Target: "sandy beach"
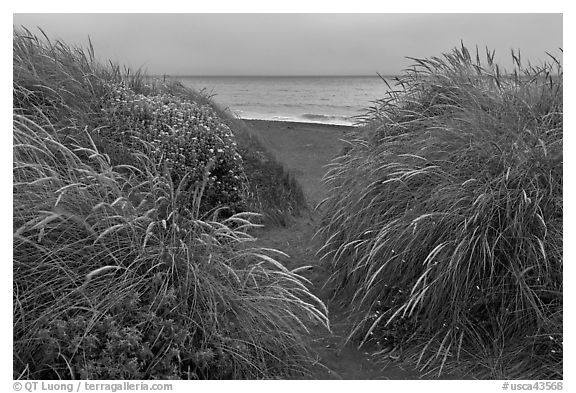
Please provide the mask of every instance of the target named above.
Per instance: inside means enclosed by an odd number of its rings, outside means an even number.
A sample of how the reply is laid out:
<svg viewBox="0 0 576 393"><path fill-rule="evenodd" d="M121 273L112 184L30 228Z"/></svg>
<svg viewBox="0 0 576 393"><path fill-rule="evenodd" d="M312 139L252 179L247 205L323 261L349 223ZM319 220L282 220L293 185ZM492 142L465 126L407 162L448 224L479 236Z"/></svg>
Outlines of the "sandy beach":
<svg viewBox="0 0 576 393"><path fill-rule="evenodd" d="M332 158L336 157L341 151L343 144L341 139L354 128L347 126L312 123L303 123L256 120L244 120L282 163L294 174L301 184L307 196L310 207L314 206L323 199L325 190L321 180L326 171L326 166Z"/></svg>

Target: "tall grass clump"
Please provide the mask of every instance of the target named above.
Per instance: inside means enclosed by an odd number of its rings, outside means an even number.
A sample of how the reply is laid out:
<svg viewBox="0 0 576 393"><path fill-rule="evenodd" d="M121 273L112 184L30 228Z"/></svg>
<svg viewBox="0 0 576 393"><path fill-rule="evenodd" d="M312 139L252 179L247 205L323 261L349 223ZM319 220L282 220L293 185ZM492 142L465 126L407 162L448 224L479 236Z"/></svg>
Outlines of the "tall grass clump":
<svg viewBox="0 0 576 393"><path fill-rule="evenodd" d="M383 360L400 356L437 375L449 371L481 377L497 378L562 379L562 265L562 191L563 73L561 63L554 58L540 66L523 65L519 55L513 52L514 70L506 74L494 62L494 53L488 51L484 62L463 47L438 58L418 59L385 97L366 113L364 133L349 141L345 152L333 161L325 179L331 193L323 202L321 234L326 241L320 252L332 272L329 283L334 295L360 312L349 337L379 347L376 356Z"/></svg>
<svg viewBox="0 0 576 393"><path fill-rule="evenodd" d="M209 159L200 173L185 170L179 178L158 152L159 144L145 138L133 139L134 146L125 146L103 136L101 131L113 122L102 109L111 92L109 86L121 84L138 94L153 88L128 75L119 75L116 69L98 65L90 54L31 36L28 32L14 34L13 187L13 378L50 379L179 379L284 378L305 374L310 363L305 335L310 324L327 325L324 305L306 289L304 278L275 261L279 251L250 247L253 213L221 214L226 205L215 206L208 212L202 210L202 202L218 160ZM170 113L178 115L179 107Z"/></svg>

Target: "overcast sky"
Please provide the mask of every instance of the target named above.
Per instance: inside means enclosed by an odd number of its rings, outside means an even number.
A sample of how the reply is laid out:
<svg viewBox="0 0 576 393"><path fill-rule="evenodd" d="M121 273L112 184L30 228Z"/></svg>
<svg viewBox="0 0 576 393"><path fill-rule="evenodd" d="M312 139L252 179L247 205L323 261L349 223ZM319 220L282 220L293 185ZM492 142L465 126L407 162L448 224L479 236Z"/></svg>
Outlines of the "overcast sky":
<svg viewBox="0 0 576 393"><path fill-rule="evenodd" d="M562 14L14 14L13 23L15 27L25 26L36 33L39 25L51 38L62 39L69 44L86 46L90 36L98 58L110 60L136 68L141 67L151 74L194 75L354 75L397 74L413 63L405 57L430 57L449 51L463 41L470 48L487 46L495 50L500 63L509 67L510 49L521 49L522 58L536 63L546 58L545 50L556 55L562 45Z"/></svg>

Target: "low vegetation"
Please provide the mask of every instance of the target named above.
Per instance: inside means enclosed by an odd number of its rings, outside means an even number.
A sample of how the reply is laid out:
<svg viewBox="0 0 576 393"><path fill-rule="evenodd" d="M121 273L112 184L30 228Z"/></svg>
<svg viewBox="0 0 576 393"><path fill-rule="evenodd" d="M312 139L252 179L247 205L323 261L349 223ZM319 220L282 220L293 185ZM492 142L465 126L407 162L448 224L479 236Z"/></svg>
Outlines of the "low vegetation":
<svg viewBox="0 0 576 393"><path fill-rule="evenodd" d="M207 105L201 96L180 86L148 81L144 75L97 63L91 48L86 51L34 36L28 31L15 31L13 41L14 108L13 113L13 244L14 378L159 379L276 378L306 374L310 364L306 335L309 325L328 326L324 305L306 289L304 278L277 262L275 250L250 247L254 214L246 211L250 206L250 168L245 165L233 131L212 105ZM262 182L281 183L282 179L266 178Z"/></svg>
<svg viewBox="0 0 576 393"><path fill-rule="evenodd" d="M232 115L229 111L221 108L210 101L210 97L201 92L194 100L198 102L203 102L211 105L221 119L233 131L236 143L236 147L242 158L243 166L245 170L245 179L247 183L245 198L248 210L258 212L262 214L260 222L268 226L287 226L304 211L308 209L303 189L296 179L270 151L265 144L252 130L246 123ZM188 96L193 92L183 86L178 82L170 84L172 92L178 91Z"/></svg>
<svg viewBox="0 0 576 393"><path fill-rule="evenodd" d="M242 199L244 189L242 159L236 148L236 144L231 130L217 115L209 105L199 105L195 102L177 97L165 92L153 95L137 94L119 83L109 86L111 93L102 99L99 136L110 143L119 144L126 148L140 150L142 143L147 142L153 146L154 161L166 167L174 183L178 184L186 178L185 189L201 182L209 166L209 177L202 198L203 212L217 206L226 206L233 212L243 210Z"/></svg>
<svg viewBox="0 0 576 393"><path fill-rule="evenodd" d="M374 356L383 361L399 357L437 375L454 371L456 375L488 378L562 379L563 349L562 208L563 74L561 63L553 59L540 66L523 66L519 55L513 52L514 70L506 74L494 62L494 53L487 52L484 62L463 47L439 58L414 59L415 63L382 100L365 114L365 125L355 138L351 138L344 153L333 161L324 181L331 190L322 204L323 219L319 233L326 241L320 253L332 273L329 282L335 298L360 311L349 337L379 349Z"/></svg>

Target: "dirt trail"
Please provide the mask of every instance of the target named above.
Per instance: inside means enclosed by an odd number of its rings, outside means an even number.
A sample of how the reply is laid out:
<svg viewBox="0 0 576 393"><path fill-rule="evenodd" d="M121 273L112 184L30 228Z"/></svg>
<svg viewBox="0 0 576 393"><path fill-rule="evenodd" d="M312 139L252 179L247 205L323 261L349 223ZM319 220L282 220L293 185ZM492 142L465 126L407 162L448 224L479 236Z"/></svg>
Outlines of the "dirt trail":
<svg viewBox="0 0 576 393"><path fill-rule="evenodd" d="M328 303L322 287L329 274L319 263L316 253L318 245L313 236L317 228L317 213L306 212L287 228L266 228L257 232L257 245L277 249L288 254L290 258L280 259L288 269L292 269L302 266L313 266L302 274L313 283L312 291L328 304L332 334L320 326L311 332L313 343L313 350L317 355L318 363L312 372L312 379L417 379L421 376L416 370L405 370L399 365L388 365L384 367L370 359L370 354L359 349L352 343L345 344L346 334L349 330L344 315ZM326 170L325 165L340 152L343 144L339 141L350 129L346 127L333 127L324 125L255 121L249 121L253 128L260 137L301 183L311 206L315 206L326 194L321 179Z"/></svg>
<svg viewBox="0 0 576 393"><path fill-rule="evenodd" d="M345 316L328 302L322 287L329 274L320 264L315 253L317 249L316 241L312 238L316 228L314 214L306 213L289 227L264 229L255 234L258 238L256 245L266 247L274 248L289 254L289 258L278 258L289 270L302 266L313 266L301 274L313 283L312 292L328 305L332 334L319 325L311 332L313 343L313 349L318 359L318 363L312 372L312 379L417 379L420 375L415 371L403 369L400 365L383 367L370 359L370 354L359 349L352 343L344 344L346 335L349 330Z"/></svg>

